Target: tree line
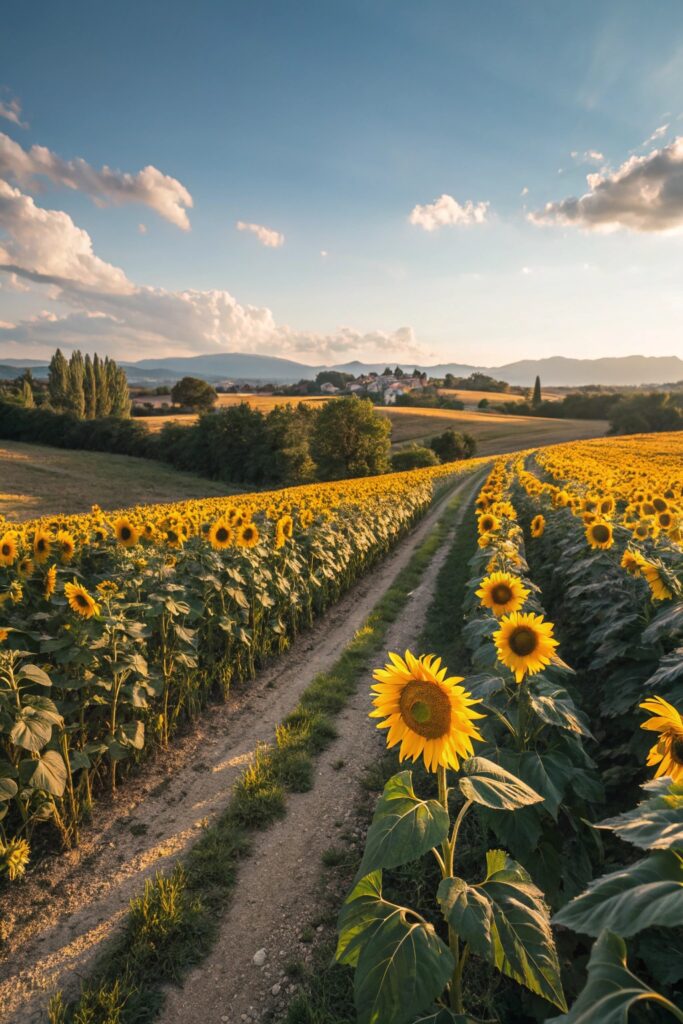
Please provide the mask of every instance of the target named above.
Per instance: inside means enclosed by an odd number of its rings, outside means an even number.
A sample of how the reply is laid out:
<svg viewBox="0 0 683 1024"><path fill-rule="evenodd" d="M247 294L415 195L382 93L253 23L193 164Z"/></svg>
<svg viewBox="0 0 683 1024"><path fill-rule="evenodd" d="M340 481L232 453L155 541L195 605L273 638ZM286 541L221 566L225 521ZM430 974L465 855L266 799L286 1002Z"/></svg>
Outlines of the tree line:
<svg viewBox="0 0 683 1024"><path fill-rule="evenodd" d="M291 485L318 480L332 480L379 474L399 469L468 457L474 453L475 442L447 430L430 449L409 450L391 455L390 421L378 414L370 401L353 396L329 402L320 407L305 404L277 406L265 414L246 403L203 414L191 427L169 422L157 435L135 420L112 417L88 421L71 412L58 413L48 408L21 408L0 401L0 438L40 443L66 448L93 450L158 459L176 468L228 483L255 485Z"/></svg>
<svg viewBox="0 0 683 1024"><path fill-rule="evenodd" d="M70 413L80 419L88 419L129 416L131 405L126 374L108 355L101 359L96 352L92 358L86 353L85 358L79 350L73 351L68 361L58 348L49 362L47 390L49 405L54 411Z"/></svg>

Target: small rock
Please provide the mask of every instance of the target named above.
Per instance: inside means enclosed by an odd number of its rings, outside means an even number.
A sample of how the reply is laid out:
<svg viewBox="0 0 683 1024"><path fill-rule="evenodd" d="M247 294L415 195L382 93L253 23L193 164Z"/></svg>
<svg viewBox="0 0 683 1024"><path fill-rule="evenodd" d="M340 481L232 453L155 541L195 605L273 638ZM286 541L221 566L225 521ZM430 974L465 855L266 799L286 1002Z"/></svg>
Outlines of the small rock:
<svg viewBox="0 0 683 1024"><path fill-rule="evenodd" d="M221 1021L225 1024L229 1021L229 1017L226 1015L222 1015L221 1017Z"/></svg>
<svg viewBox="0 0 683 1024"><path fill-rule="evenodd" d="M278 982L272 986L271 992L273 996L278 996L281 990L281 986Z"/></svg>
<svg viewBox="0 0 683 1024"><path fill-rule="evenodd" d="M253 963L257 966L263 966L266 960L267 953L265 948L261 948L254 954L253 959Z"/></svg>
<svg viewBox="0 0 683 1024"><path fill-rule="evenodd" d="M317 926L316 931L319 933L323 931L323 927L325 927L321 924Z"/></svg>

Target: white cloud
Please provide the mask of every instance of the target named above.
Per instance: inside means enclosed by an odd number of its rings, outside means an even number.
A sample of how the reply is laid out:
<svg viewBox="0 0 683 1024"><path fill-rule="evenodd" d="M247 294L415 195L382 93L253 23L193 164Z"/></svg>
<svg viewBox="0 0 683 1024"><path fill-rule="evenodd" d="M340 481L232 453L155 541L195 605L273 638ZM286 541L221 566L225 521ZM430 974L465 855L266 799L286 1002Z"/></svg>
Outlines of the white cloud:
<svg viewBox="0 0 683 1024"><path fill-rule="evenodd" d="M320 256L324 258L325 258L329 255L328 251L323 249L324 250L320 250Z"/></svg>
<svg viewBox="0 0 683 1024"><path fill-rule="evenodd" d="M10 273L34 280L105 292L129 293L134 287L121 269L103 261L94 254L91 239L87 232L77 227L66 213L37 207L32 198L0 179L0 228L8 237L0 240L0 268Z"/></svg>
<svg viewBox="0 0 683 1024"><path fill-rule="evenodd" d="M0 180L0 268L10 281L27 280L48 285L47 298L59 302L59 313L49 309L16 325L0 327L0 341L5 352L19 347L25 355L29 351L42 356L59 345L67 350L76 347L106 351L120 358L136 359L144 355L188 354L231 351L286 355L314 361L337 361L355 356L420 360L423 355L410 328L365 332L346 327L329 334L300 331L278 323L269 308L241 304L225 290L195 290L175 291L136 285L120 269L96 257L89 234L76 226L65 212L37 208L33 199Z"/></svg>
<svg viewBox="0 0 683 1024"><path fill-rule="evenodd" d="M69 161L63 160L47 148L35 145L26 150L4 133L0 133L0 176L32 191L36 178L45 177L55 184L85 193L99 205L133 203L140 203L149 207L171 223L184 230L189 230L190 226L187 209L193 207L193 200L188 190L176 179L164 174L154 166L148 165L136 174L125 173L103 166L99 171L80 158Z"/></svg>
<svg viewBox="0 0 683 1024"><path fill-rule="evenodd" d="M587 176L589 191L580 197L569 197L563 200L549 203L542 209L529 214L529 220L540 225L552 224L573 225L586 229L607 231L624 228L640 232L667 232L683 229L683 137L679 137L666 146L641 157L633 156L612 173L594 173Z"/></svg>
<svg viewBox="0 0 683 1024"><path fill-rule="evenodd" d="M529 188L525 186L521 191L520 194L521 196L525 196L529 194Z"/></svg>
<svg viewBox="0 0 683 1024"><path fill-rule="evenodd" d="M4 101L0 98L0 117L5 119L15 124L20 127L25 128L29 126L21 120L21 106L20 101L16 98L12 98Z"/></svg>
<svg viewBox="0 0 683 1024"><path fill-rule="evenodd" d="M480 224L485 222L490 204L486 202L473 203L470 199L462 205L450 195L443 194L431 204L417 205L413 208L409 217L409 222L430 232L446 226Z"/></svg>
<svg viewBox="0 0 683 1024"><path fill-rule="evenodd" d="M271 248L277 248L282 246L285 241L285 236L279 232L262 225L237 220L236 225L236 229L241 232L247 232L253 234L263 246Z"/></svg>
<svg viewBox="0 0 683 1024"><path fill-rule="evenodd" d="M582 153L578 151L573 151L569 154L578 164L591 163L603 163L605 159L604 154L594 149L583 151Z"/></svg>
<svg viewBox="0 0 683 1024"><path fill-rule="evenodd" d="M148 229L145 223L139 223L138 226L138 232L143 235L147 234Z"/></svg>

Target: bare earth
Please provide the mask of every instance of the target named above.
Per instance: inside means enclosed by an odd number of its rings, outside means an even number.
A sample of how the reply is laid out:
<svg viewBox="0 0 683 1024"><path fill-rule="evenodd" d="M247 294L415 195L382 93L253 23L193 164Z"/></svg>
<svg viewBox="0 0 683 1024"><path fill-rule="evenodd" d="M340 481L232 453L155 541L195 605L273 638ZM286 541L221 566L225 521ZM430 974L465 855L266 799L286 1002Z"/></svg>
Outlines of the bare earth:
<svg viewBox="0 0 683 1024"><path fill-rule="evenodd" d="M113 802L100 801L78 849L44 861L0 900L0 936L4 941L0 963L0 1024L36 1024L45 1020L44 1010L49 994L60 987L72 992L103 943L123 919L129 901L156 870L168 868L196 839L204 823L226 808L235 780L260 742L271 740L276 725L290 711L316 674L329 668L431 528L441 509L441 501L376 571L358 583L319 623L297 639L288 653L231 696L228 703L206 711L191 732L124 786ZM273 937L285 927L283 900L305 912L305 896L319 872L320 852L333 841L336 822L352 807L351 787L345 786L373 756L376 748L365 715L368 695L362 690L340 719L340 737L318 762L316 785L311 793L290 798L286 819L255 840L255 853L240 870L235 897L208 967L231 963L229 978L208 986L203 971L193 973L182 993L172 992L165 1020L221 1020L221 1013L208 1007L201 1013L178 1008L202 999L231 1008L228 1020L237 1020L264 988L266 975L249 963L261 946L270 952L269 967L281 948L288 956L297 940L296 930L274 943ZM440 558L446 557L444 545L392 631L388 647L406 647L418 633ZM271 878L275 900L264 900L264 881ZM482 476L459 485L469 494ZM347 765L340 773L330 767L341 756Z"/></svg>

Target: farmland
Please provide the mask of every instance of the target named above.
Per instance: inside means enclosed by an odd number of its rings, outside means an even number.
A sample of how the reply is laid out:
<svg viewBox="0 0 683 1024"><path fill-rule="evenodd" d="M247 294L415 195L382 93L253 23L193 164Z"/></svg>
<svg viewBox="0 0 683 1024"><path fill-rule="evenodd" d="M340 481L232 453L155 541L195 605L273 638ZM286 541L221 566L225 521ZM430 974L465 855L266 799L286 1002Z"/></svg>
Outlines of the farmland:
<svg viewBox="0 0 683 1024"><path fill-rule="evenodd" d="M9 520L20 521L38 516L67 512L86 512L95 503L106 509L128 505L168 501L233 493L230 487L177 471L151 460L92 452L68 451L45 446L3 440L0 444L0 514Z"/></svg>
<svg viewBox="0 0 683 1024"><path fill-rule="evenodd" d="M321 397L299 398L295 396L258 395L250 394L220 394L215 408L218 410L228 408L245 402L255 409L266 414L276 407L288 404L296 405L303 404L317 406L331 399ZM151 432L159 432L165 424L171 422L189 425L197 420L196 414L182 414L171 412L167 415L153 416L141 419ZM157 399L156 404L160 404L161 400Z"/></svg>
<svg viewBox="0 0 683 1024"><path fill-rule="evenodd" d="M485 401L492 405L508 402L519 403L528 401L525 395L513 393L464 389L438 388L439 394L449 398L453 398L463 402L466 408L475 408L481 401ZM543 390L542 395L542 400L555 401L560 399L559 394Z"/></svg>
<svg viewBox="0 0 683 1024"><path fill-rule="evenodd" d="M439 409L421 409L406 407L377 410L391 421L392 429L392 440L395 445L411 442L423 443L436 434L447 429L470 433L477 440L477 452L482 455L490 455L524 449L541 444L546 445L565 441L599 437L606 433L607 422L596 420L549 419L538 417L516 416L484 411L454 411Z"/></svg>
<svg viewBox="0 0 683 1024"><path fill-rule="evenodd" d="M681 981L670 968L669 941L679 941L682 829L680 791L670 777L682 779L683 434L577 440L403 474L166 504L140 501L118 513L45 517L7 525L0 541L0 708L3 880L0 903L7 957L0 965L0 1020L13 1022L48 1009L51 1024L137 1024L160 1007L165 1024L275 1013L280 1020L413 1022L436 1004L444 1021L494 1018L508 1024L597 1007L586 1023L602 1024L598 963L613 971L612 1000L629 998L622 958L634 963L640 993L675 1020ZM667 887L668 898L653 902L648 886ZM392 962L377 982L376 957ZM54 898L39 900L52 877ZM399 423L415 410L391 410Z"/></svg>

